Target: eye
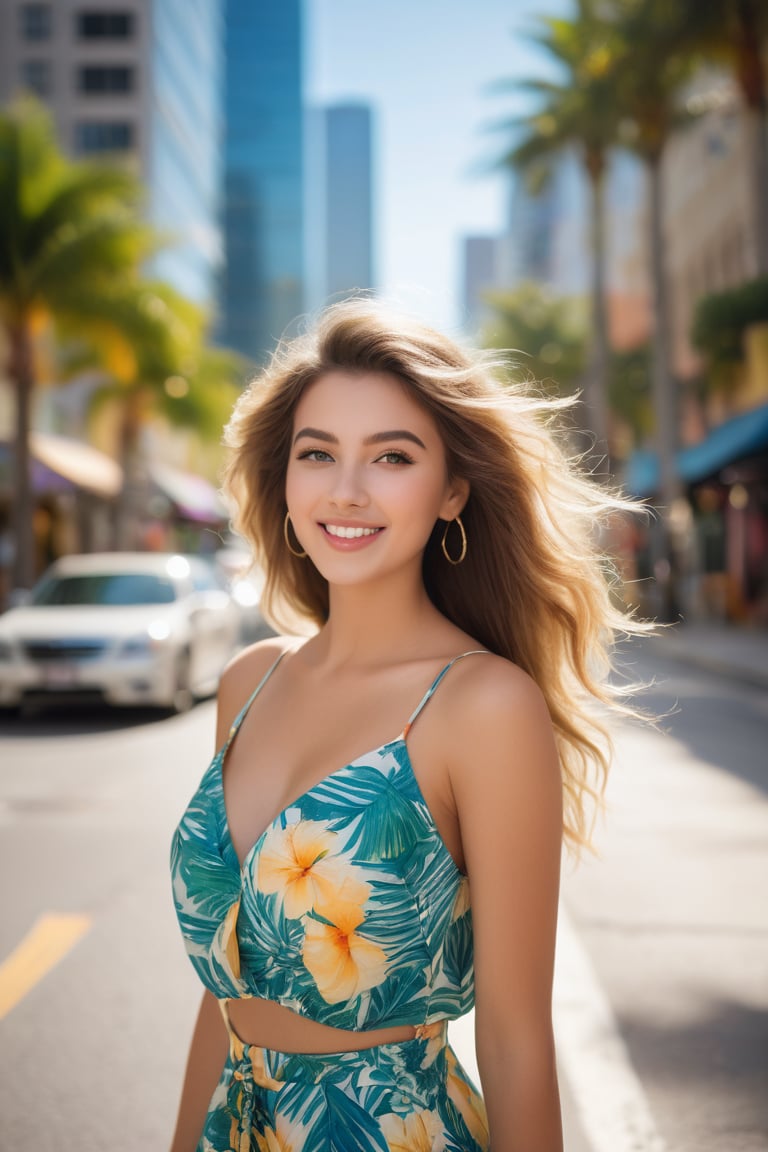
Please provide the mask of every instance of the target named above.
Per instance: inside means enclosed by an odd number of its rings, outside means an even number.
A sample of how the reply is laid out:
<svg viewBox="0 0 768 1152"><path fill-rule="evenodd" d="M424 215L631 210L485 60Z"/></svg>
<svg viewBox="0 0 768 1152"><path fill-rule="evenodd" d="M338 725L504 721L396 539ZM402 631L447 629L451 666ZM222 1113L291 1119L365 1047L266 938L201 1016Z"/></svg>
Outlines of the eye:
<svg viewBox="0 0 768 1152"><path fill-rule="evenodd" d="M404 452L397 450L390 450L378 458L378 460L391 464L399 465L404 464L413 464L413 459Z"/></svg>
<svg viewBox="0 0 768 1152"><path fill-rule="evenodd" d="M332 457L327 451L320 449L310 449L298 454L297 459L315 461L321 462L332 461Z"/></svg>

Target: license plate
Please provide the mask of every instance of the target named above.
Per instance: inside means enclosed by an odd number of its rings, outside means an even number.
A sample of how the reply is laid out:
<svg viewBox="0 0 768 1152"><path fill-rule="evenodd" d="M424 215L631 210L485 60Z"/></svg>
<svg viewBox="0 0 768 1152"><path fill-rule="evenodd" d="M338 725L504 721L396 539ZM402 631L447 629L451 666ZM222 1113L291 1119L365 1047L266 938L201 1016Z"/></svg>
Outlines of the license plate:
<svg viewBox="0 0 768 1152"><path fill-rule="evenodd" d="M77 679L77 670L74 665L66 664L48 665L44 670L43 677L45 684L49 687L53 688L68 687L75 683Z"/></svg>

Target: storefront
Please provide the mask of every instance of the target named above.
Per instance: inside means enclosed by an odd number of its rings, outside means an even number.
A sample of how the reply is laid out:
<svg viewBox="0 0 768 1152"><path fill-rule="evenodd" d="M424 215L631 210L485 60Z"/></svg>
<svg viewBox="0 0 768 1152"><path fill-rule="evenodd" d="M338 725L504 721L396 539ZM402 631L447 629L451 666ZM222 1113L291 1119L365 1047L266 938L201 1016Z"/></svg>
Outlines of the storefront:
<svg viewBox="0 0 768 1152"><path fill-rule="evenodd" d="M33 432L30 437L31 477L34 500L33 521L35 555L34 572L36 579L54 559L65 553L102 550L110 546L112 511L123 485L123 470L111 457L82 442L46 433ZM5 607L9 592L14 549L11 533L11 510L13 487L13 447L7 442L0 442L0 607Z"/></svg>
<svg viewBox="0 0 768 1152"><path fill-rule="evenodd" d="M692 587L689 604L694 611L703 615L768 625L768 403L724 422L712 430L701 443L681 450L677 456L678 475L685 486L690 513L689 577ZM629 494L652 501L658 486L658 464L654 452L637 452L629 459L624 483Z"/></svg>
<svg viewBox="0 0 768 1152"><path fill-rule="evenodd" d="M66 553L108 551L116 547L116 525L121 504L126 498L124 471L115 460L86 443L59 436L34 432L30 436L31 475L34 500L33 519L35 556L34 573L36 580L53 560ZM131 541L127 546L143 550L203 553L217 550L230 516L215 487L202 477L155 461L142 465L140 478L133 478ZM11 528L11 513L13 485L13 448L8 442L0 442L0 611L8 605L14 550Z"/></svg>

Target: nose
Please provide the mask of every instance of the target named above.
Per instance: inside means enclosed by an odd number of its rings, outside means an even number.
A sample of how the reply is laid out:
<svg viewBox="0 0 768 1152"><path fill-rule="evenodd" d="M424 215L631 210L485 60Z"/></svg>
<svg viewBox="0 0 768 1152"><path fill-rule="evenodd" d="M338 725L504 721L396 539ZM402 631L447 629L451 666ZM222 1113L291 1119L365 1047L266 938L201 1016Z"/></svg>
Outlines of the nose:
<svg viewBox="0 0 768 1152"><path fill-rule="evenodd" d="M353 464L346 466L339 466L334 469L332 488L328 496L336 508L355 507L365 507L369 502L369 498L361 469Z"/></svg>

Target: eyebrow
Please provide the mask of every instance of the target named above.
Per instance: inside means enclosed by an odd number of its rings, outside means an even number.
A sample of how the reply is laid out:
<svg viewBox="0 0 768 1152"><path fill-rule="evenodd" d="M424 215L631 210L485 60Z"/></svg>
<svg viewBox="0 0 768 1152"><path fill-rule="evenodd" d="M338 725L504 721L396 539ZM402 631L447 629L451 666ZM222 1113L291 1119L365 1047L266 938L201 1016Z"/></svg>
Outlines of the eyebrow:
<svg viewBox="0 0 768 1152"><path fill-rule="evenodd" d="M399 440L406 440L412 442L423 449L427 449L422 440L415 434L407 430L395 430L378 432L366 437L363 443L367 446ZM306 427L297 432L293 441L294 446L302 438L309 438L332 444L339 444L338 438L328 432L310 427Z"/></svg>

